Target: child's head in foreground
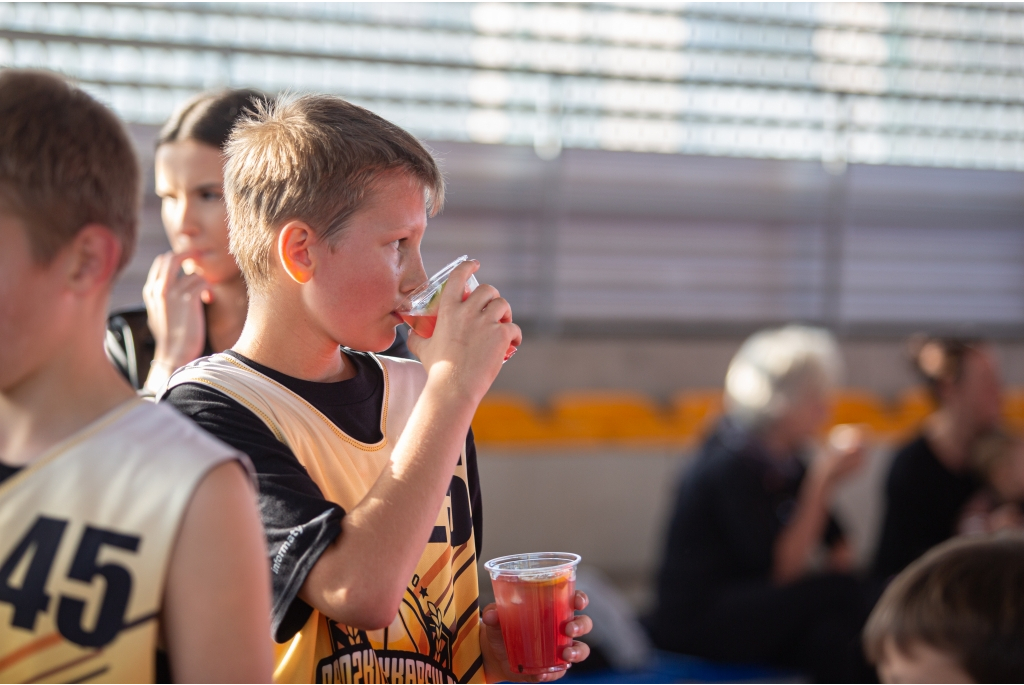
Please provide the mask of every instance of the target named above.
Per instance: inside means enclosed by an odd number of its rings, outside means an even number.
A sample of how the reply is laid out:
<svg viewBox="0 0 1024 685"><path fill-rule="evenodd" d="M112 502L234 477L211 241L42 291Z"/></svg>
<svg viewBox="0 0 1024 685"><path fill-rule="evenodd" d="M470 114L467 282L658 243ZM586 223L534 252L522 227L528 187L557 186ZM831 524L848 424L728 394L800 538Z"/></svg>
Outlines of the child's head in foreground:
<svg viewBox="0 0 1024 685"><path fill-rule="evenodd" d="M115 115L83 91L56 74L38 71L0 69L0 297L0 392L9 389L79 336L96 336L96 348L102 355L102 339L111 282L131 257L135 241L139 196L139 168L130 140Z"/></svg>
<svg viewBox="0 0 1024 685"><path fill-rule="evenodd" d="M954 540L934 548L898 575L888 587L869 618L864 631L864 647L869 660L875 664L883 682L1024 682L1024 536L1014 534Z"/></svg>
<svg viewBox="0 0 1024 685"><path fill-rule="evenodd" d="M395 326L401 321L394 312L405 295L425 280L419 246L428 217L439 211L444 199L444 180L431 154L412 135L367 110L331 96L311 95L277 101L236 126L226 150L225 189L230 221L230 246L245 279L253 306L299 311L327 338L354 349L376 351L386 349L393 342Z"/></svg>

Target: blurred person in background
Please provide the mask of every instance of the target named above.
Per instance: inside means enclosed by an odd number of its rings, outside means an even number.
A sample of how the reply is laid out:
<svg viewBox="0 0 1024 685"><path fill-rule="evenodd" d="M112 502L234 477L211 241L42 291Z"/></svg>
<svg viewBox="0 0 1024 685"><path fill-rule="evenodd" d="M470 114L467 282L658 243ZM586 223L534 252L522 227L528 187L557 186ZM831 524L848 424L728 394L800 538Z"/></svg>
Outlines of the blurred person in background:
<svg viewBox="0 0 1024 685"><path fill-rule="evenodd" d="M911 357L914 368L924 380L938 408L925 421L921 433L899 450L894 458L886 483L886 510L874 565L874 574L881 582L891 578L924 552L954 535L969 503L984 485L970 461L976 439L999 424L1001 409L1001 390L997 364L992 350L984 342L937 338L917 338L911 341Z"/></svg>
<svg viewBox="0 0 1024 685"><path fill-rule="evenodd" d="M797 326L759 332L746 341L730 363L725 384L726 415L706 441L681 484L669 528L667 545L658 581L658 605L650 623L655 643L662 648L720 661L753 663L800 670L821 683L872 678L856 640L868 610L861 586L851 574L852 552L829 509L837 485L860 468L865 454L860 430L847 426L830 440L830 446L805 466L805 458L830 417L830 395L842 372L836 341L824 330Z"/></svg>
<svg viewBox="0 0 1024 685"><path fill-rule="evenodd" d="M958 524L957 533L969 535L983 534L1008 529L1024 529L1024 512L1021 507L1024 502L1024 441L999 429L992 429L977 439L971 448L970 464L984 484L981 491L968 502Z"/></svg>
<svg viewBox="0 0 1024 685"><path fill-rule="evenodd" d="M245 283L233 256L228 252L228 219L224 196L224 149L236 122L270 101L267 95L251 88L202 93L183 104L159 131L155 159L155 187L162 202L161 217L172 249L154 259L143 290L144 307L114 313L108 321L107 352L117 368L137 388L153 395L162 387L174 370L200 357L227 350L238 340L245 322L248 300ZM385 354L410 358L404 335L399 331L395 343Z"/></svg>

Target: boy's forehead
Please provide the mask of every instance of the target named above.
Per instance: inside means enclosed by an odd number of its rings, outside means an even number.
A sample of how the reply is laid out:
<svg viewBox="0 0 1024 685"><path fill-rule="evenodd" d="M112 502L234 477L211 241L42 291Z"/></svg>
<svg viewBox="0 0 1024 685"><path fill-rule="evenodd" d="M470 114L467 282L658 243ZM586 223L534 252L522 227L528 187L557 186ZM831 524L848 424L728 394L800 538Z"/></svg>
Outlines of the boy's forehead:
<svg viewBox="0 0 1024 685"><path fill-rule="evenodd" d="M378 215L385 214L396 220L401 219L405 222L415 224L426 223L426 186L421 180L407 172L399 170L384 172L370 183L360 207L354 214L357 215L365 213Z"/></svg>
<svg viewBox="0 0 1024 685"><path fill-rule="evenodd" d="M367 185L367 200L371 201L382 196L386 197L395 193L409 193L421 195L425 202L426 192L426 185L422 180L406 169L399 168L380 171Z"/></svg>

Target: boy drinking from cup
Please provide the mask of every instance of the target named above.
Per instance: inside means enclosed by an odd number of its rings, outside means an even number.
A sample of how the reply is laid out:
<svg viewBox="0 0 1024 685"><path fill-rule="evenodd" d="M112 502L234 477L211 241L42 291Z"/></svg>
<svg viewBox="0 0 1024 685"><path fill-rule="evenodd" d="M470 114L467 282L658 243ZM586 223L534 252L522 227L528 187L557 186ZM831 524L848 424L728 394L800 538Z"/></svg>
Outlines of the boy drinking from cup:
<svg viewBox="0 0 1024 685"><path fill-rule="evenodd" d="M0 70L0 682L213 682L266 682L272 666L265 552L247 459L166 407L142 401L108 361L103 346L107 307L113 279L129 259L135 240L139 194L139 168L128 136L114 115L88 95L52 73Z"/></svg>
<svg viewBox="0 0 1024 685"><path fill-rule="evenodd" d="M476 407L500 370L506 350L522 340L508 304L492 286L482 285L463 300L466 282L479 266L472 261L455 268L442 294L436 328L429 340L412 333L408 344L422 364L352 351L386 349L393 339L399 304L426 279L419 250L428 217L439 210L444 200L444 181L431 154L411 135L368 111L332 96L308 96L276 103L237 127L228 146L225 185L230 221L230 244L249 289L249 310L242 336L233 349L187 366L171 377L164 398L220 438L251 455L259 477L261 510L269 547L273 593L272 630L277 641L276 682L477 682L511 678L494 609L478 608L479 487L470 424ZM582 615L565 626L573 637L589 632L590 621ZM589 649L577 642L563 654L568 661L582 661Z"/></svg>

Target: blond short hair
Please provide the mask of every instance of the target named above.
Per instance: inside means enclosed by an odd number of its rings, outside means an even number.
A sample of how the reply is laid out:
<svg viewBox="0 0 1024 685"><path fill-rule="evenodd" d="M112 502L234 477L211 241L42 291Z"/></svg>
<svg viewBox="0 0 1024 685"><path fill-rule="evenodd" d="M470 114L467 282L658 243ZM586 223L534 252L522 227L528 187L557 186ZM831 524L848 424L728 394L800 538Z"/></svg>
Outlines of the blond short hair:
<svg viewBox="0 0 1024 685"><path fill-rule="evenodd" d="M140 197L140 170L129 136L115 115L92 97L57 74L36 70L4 69L0 71L0 203L24 223L36 263L47 264L89 223L98 223L110 229L122 245L118 270L130 260L135 245Z"/></svg>
<svg viewBox="0 0 1024 685"><path fill-rule="evenodd" d="M395 169L409 174L424 184L428 214L433 217L444 203L444 179L431 153L411 134L373 113L335 96L309 95L296 98L282 97L266 106L257 104L255 112L235 126L226 148L225 191L230 223L230 247L251 292L265 290L269 280L277 233L286 221L299 220L306 222L320 238L335 241L353 215L361 208L378 177Z"/></svg>
<svg viewBox="0 0 1024 685"><path fill-rule="evenodd" d="M825 329L794 325L781 328L764 330L749 337L730 362L725 381L725 402L727 413L747 428L759 428L769 425L783 415L806 387L812 383L829 389L839 383L843 371L841 358L835 338Z"/></svg>

